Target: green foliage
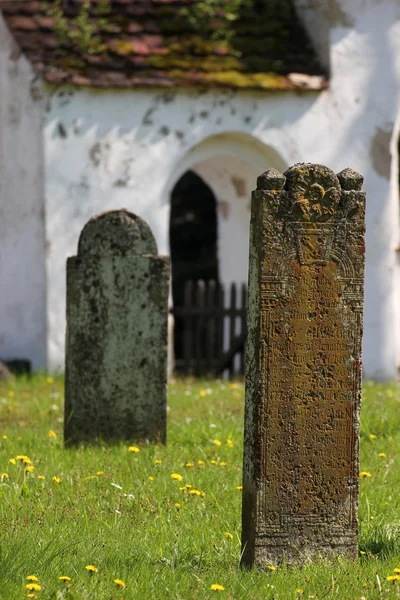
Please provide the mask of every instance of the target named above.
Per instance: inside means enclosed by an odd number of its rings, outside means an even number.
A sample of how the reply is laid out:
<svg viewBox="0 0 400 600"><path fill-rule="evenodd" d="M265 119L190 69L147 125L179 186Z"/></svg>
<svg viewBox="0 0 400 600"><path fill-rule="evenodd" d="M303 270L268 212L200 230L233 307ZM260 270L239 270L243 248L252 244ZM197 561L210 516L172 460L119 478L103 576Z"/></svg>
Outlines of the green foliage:
<svg viewBox="0 0 400 600"><path fill-rule="evenodd" d="M177 381L169 385L168 446L137 444L140 452L130 451L128 443L64 450L62 443L63 380L37 376L29 380L19 379L0 386L0 600L22 600L27 597L26 576L36 575L43 590L35 592L40 600L110 600L148 598L156 600L206 600L217 597L223 600L279 600L322 599L387 600L400 598L400 582L386 581L395 568L400 568L400 472L398 468L400 449L400 430L399 426L400 390L394 385L377 385L368 383L364 386L361 425L361 470L372 476L360 479L360 556L357 562L338 560L332 563L321 562L300 568L279 567L275 570L247 572L239 569L241 521L241 482L242 462L244 385L240 383ZM211 584L220 584L225 590L211 591ZM33 463L27 465L16 456L28 457ZM116 579L126 583L126 588L117 588ZM99 570L91 573L85 567L91 564ZM206 495L189 494L192 488ZM175 473L182 476L181 481L170 477ZM71 582L59 580L63 576L71 577ZM186 483L194 487L180 490Z"/></svg>
<svg viewBox="0 0 400 600"><path fill-rule="evenodd" d="M180 13L196 31L203 32L205 24L215 23L211 37L214 39L230 39L234 33L234 29L231 24L238 20L242 9L251 6L253 0L229 0L222 4L220 0L200 0L182 8Z"/></svg>
<svg viewBox="0 0 400 600"><path fill-rule="evenodd" d="M108 0L103 0L93 9L90 0L85 0L79 10L78 14L73 17L68 16L63 7L62 0L54 0L53 2L45 4L46 8L46 14L54 19L54 31L60 43L65 46L72 47L81 52L91 54L97 54L103 52L105 46L97 32L100 30L107 30L108 23L105 16L111 11ZM91 18L91 14L96 15L96 22Z"/></svg>
<svg viewBox="0 0 400 600"><path fill-rule="evenodd" d="M81 51L93 54L101 53L104 49L104 45L98 33L104 32L111 33L118 33L119 29L117 25L110 23L107 17L112 11L108 0L102 0L94 6L90 0L85 0L81 6L77 15L72 17L67 14L62 0L45 0L44 4L47 15L52 17L55 22L55 32L60 42L64 45L73 47ZM205 24L213 23L211 39L230 39L234 31L231 24L239 19L241 10L252 5L253 0L230 0L222 4L220 0L201 0L179 9L179 16L196 31L203 33Z"/></svg>

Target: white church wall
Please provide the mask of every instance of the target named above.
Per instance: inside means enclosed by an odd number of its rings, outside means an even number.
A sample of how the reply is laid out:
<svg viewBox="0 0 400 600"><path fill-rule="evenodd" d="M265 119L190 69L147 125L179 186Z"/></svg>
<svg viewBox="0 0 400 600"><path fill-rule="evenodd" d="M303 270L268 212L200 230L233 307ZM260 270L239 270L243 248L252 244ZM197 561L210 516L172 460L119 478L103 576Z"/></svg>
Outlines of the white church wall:
<svg viewBox="0 0 400 600"><path fill-rule="evenodd" d="M400 128L399 95L400 73L400 6L396 0L337 0L327 3L323 0L294 0L318 49L323 41L323 36L327 31L330 48L332 129L339 125L340 131L333 131L332 164L336 161L346 162L365 176L364 188L367 192L367 229L363 363L365 376L379 379L396 378L399 372L400 356L400 279L398 255L400 225L399 221L398 144Z"/></svg>
<svg viewBox="0 0 400 600"><path fill-rule="evenodd" d="M42 125L44 111L42 85L30 65L22 55L8 31L0 13L0 279L1 283L0 306L0 359L4 360L18 358L31 360L34 369L46 368L46 267L44 221L44 190Z"/></svg>
<svg viewBox="0 0 400 600"><path fill-rule="evenodd" d="M298 161L307 161L325 164L337 172L348 166L364 174L367 194L367 259L365 305L364 370L366 377L395 378L399 355L399 277L396 251L399 231L397 169L391 169L390 144L397 114L400 74L399 8L394 1L377 2L365 1L363 10L351 15L351 21L339 21L330 26L330 90L316 93L275 93L220 91L101 91L59 89L52 95L46 129L47 234L51 244L48 253L49 289L49 353L51 368L63 368L65 313L65 259L75 253L79 234L86 221L99 211L124 207L138 213L149 222L157 239L160 253L168 253L169 194L182 173L193 167L214 188L218 202L228 201L231 218L224 219L222 212L227 207L219 203L220 263L224 281L233 276L235 260L239 266L235 280L243 278L247 256L237 249L247 246L247 230L241 219L248 219L247 200L238 196L232 183L232 172L241 169L247 195L255 185L255 176L270 165L281 169Z"/></svg>

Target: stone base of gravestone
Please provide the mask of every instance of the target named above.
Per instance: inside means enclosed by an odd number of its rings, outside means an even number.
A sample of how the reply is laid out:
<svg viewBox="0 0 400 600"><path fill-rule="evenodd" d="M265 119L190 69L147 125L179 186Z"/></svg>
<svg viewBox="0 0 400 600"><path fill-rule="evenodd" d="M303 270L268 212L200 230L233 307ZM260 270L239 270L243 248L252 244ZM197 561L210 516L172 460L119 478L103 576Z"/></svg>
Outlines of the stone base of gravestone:
<svg viewBox="0 0 400 600"><path fill-rule="evenodd" d="M0 361L0 382L4 382L8 381L12 378L12 374L4 362Z"/></svg>
<svg viewBox="0 0 400 600"><path fill-rule="evenodd" d="M113 441L124 440L131 441L148 440L165 443L166 437L167 328L169 277L169 258L158 256L155 240L147 224L140 218L126 211L111 211L94 218L86 225L81 234L77 256L67 259L67 321L65 389L65 424L64 435L66 445L99 440Z"/></svg>
<svg viewBox="0 0 400 600"><path fill-rule="evenodd" d="M249 276L248 331L246 353L246 387L242 538L242 564L248 567L255 564L263 568L284 562L301 564L311 559L335 556L357 557L358 522L359 418L361 395L361 356L363 299L365 211L365 194L361 191L362 177L348 168L337 175L321 165L299 164L282 174L271 168L260 177L252 199Z"/></svg>

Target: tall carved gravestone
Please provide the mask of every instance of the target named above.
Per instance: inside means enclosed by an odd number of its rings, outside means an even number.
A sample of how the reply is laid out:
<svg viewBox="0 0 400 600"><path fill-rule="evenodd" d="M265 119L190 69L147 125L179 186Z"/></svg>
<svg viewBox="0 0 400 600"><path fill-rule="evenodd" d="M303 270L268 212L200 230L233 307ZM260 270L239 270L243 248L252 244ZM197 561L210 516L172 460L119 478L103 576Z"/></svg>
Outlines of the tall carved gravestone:
<svg viewBox="0 0 400 600"><path fill-rule="evenodd" d="M141 218L124 210L103 213L90 220L83 229L79 240L77 256L69 258L67 262L67 313L64 438L66 446L83 441L108 440L134 440L147 439L165 443L166 435L167 322L168 311L169 258L157 256L156 243L150 228Z"/></svg>
<svg viewBox="0 0 400 600"><path fill-rule="evenodd" d="M246 391L243 502L242 564L264 566L281 562L301 563L308 559L337 554L353 557L357 555L358 513L359 419L361 395L361 350L363 305L365 193L361 191L363 178L349 168L336 175L329 168L312 164L296 164L283 174L271 168L258 178L257 189L253 194L251 219Z"/></svg>

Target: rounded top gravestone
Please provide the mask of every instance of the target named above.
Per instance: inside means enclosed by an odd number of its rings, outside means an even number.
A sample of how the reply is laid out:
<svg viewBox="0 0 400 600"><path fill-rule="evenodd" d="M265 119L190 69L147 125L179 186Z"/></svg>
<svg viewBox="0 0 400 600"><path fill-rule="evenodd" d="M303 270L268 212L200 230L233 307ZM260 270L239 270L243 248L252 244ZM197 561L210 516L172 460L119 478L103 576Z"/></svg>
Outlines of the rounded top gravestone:
<svg viewBox="0 0 400 600"><path fill-rule="evenodd" d="M155 239L148 224L142 219L136 215L124 209L104 212L90 219L84 227L81 233L78 244L78 255L105 256L110 255L114 256L123 255L157 255L157 247Z"/></svg>

